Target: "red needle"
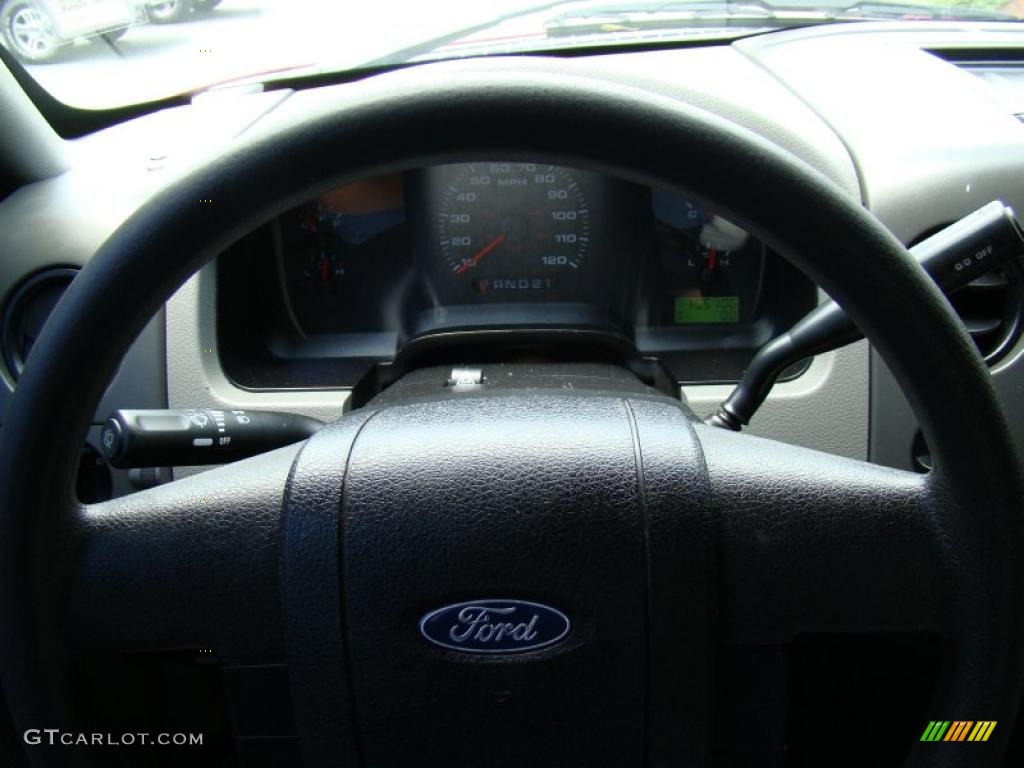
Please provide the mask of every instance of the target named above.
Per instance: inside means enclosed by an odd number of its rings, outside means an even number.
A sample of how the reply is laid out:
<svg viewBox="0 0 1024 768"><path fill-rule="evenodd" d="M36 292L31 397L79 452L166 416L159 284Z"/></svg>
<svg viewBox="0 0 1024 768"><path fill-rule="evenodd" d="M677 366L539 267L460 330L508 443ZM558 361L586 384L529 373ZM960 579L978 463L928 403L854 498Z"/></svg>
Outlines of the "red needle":
<svg viewBox="0 0 1024 768"><path fill-rule="evenodd" d="M476 266L481 259L504 242L507 235L503 233L496 237L482 248L470 258L464 261L462 265L455 270L455 274L462 274L470 268Z"/></svg>
<svg viewBox="0 0 1024 768"><path fill-rule="evenodd" d="M712 248L709 248L707 256L707 265L708 269L713 271L716 267L717 253L716 249Z"/></svg>

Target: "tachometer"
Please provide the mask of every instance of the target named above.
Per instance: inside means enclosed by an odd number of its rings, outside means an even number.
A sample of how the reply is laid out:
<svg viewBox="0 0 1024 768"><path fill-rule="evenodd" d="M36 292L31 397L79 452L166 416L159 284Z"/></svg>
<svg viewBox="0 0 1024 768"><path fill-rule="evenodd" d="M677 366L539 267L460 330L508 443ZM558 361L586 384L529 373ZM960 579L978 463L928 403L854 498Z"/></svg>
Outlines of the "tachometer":
<svg viewBox="0 0 1024 768"><path fill-rule="evenodd" d="M440 200L437 227L440 251L455 279L466 279L479 292L510 290L550 290L556 286L560 273L578 271L584 264L590 244L590 211L581 187L566 169L556 166L521 163L478 163L464 166L450 181Z"/></svg>

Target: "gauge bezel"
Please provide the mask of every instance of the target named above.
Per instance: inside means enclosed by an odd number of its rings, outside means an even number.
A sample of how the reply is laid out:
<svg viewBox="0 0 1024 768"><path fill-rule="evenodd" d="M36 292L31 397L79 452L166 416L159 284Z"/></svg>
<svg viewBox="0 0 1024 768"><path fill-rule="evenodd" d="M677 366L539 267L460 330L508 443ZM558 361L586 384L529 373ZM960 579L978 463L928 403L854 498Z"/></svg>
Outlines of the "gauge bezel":
<svg viewBox="0 0 1024 768"><path fill-rule="evenodd" d="M441 192L433 212L438 240L437 245L454 278L479 283L493 275L543 284L568 269L579 270L585 267L591 239L590 206L583 188L574 176L576 171L558 165L493 161L440 166L432 173L449 176L437 185Z"/></svg>

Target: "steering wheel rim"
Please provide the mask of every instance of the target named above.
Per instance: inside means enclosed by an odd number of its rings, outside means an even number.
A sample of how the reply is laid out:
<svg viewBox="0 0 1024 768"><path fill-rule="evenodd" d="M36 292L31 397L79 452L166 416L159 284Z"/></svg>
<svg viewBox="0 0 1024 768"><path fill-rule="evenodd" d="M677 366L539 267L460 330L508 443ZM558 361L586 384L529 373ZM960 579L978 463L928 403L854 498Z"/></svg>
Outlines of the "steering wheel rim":
<svg viewBox="0 0 1024 768"><path fill-rule="evenodd" d="M76 456L99 398L127 348L151 316L195 270L254 227L323 190L350 179L418 165L484 157L522 157L599 170L642 183L686 190L760 237L811 277L845 307L890 366L914 407L938 466L927 478L925 493L949 577L960 587L947 597L953 661L940 680L933 711L954 708L964 716L1012 722L1022 685L1024 625L1012 607L1021 595L1024 569L1015 556L1023 537L1019 501L1024 492L1021 468L985 366L942 296L897 240L869 213L819 173L771 143L714 115L670 99L595 78L567 77L557 65L510 60L427 65L293 98L304 119L259 129L224 156L192 171L142 206L112 235L75 281L45 327L12 401L0 448L0 625L7 627L0 650L0 675L18 730L70 722L62 676L67 574L52 566L66 550ZM910 765L947 765L959 753L913 750ZM997 765L1009 727L998 730L980 764Z"/></svg>

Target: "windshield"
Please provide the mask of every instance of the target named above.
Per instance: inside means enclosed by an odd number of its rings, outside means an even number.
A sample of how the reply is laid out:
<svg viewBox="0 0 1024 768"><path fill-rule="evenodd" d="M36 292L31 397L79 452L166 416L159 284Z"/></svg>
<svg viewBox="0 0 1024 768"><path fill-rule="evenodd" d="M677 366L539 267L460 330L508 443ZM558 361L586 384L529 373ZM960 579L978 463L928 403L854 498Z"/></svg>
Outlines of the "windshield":
<svg viewBox="0 0 1024 768"><path fill-rule="evenodd" d="M1016 21L1024 16L1024 0L864 0L689 0L648 2L625 0L575 0L540 3L535 0L375 0L369 3L327 0L0 0L1 42L54 97L78 108L108 108L201 91L220 85L402 64L420 60L644 43L733 39L783 28L867 20Z"/></svg>

